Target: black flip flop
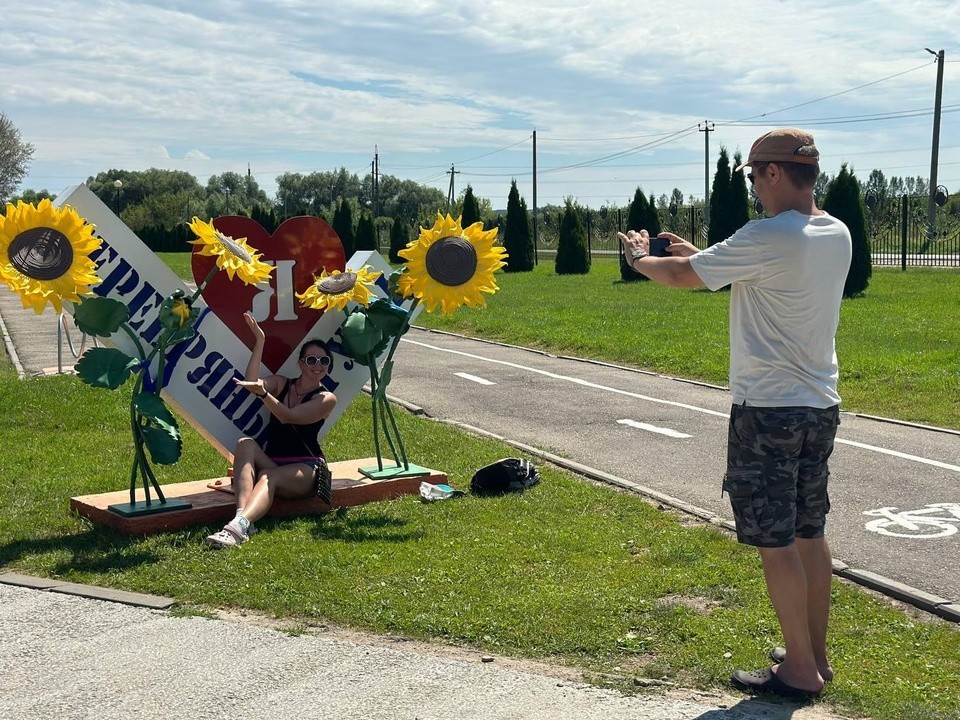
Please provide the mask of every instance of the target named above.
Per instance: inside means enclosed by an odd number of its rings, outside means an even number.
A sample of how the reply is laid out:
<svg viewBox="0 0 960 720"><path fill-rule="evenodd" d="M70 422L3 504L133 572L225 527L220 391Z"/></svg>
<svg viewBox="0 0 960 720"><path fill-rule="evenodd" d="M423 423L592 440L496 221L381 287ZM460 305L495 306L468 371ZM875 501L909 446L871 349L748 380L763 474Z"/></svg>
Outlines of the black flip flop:
<svg viewBox="0 0 960 720"><path fill-rule="evenodd" d="M809 691L789 685L781 680L769 667L753 671L747 671L737 670L732 677L732 684L737 688L746 692L755 693L769 692L783 697L794 698L811 698L819 696L822 691Z"/></svg>

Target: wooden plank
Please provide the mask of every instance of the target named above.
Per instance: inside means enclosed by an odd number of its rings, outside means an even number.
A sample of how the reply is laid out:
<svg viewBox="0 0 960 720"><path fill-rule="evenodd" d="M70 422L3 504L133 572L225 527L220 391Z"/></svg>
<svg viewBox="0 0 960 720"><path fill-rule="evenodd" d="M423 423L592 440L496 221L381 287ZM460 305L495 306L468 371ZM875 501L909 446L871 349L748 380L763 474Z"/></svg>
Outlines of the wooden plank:
<svg viewBox="0 0 960 720"><path fill-rule="evenodd" d="M230 519L236 511L230 477L224 477L165 485L161 487L166 498L177 498L190 503L191 508L130 517L125 517L110 511L108 506L129 502L129 490L73 497L70 502L71 510L97 525L106 526L123 535L145 535L181 529L190 525L222 523ZM330 468L333 475L332 492L332 505L325 504L318 498L295 500L276 499L268 514L272 516L289 516L322 513L340 507L349 507L418 493L421 481L439 485L447 482L447 474L430 469L430 475L372 480L362 475L358 469L377 465L376 457L330 463ZM138 501L144 500L142 487L135 496Z"/></svg>

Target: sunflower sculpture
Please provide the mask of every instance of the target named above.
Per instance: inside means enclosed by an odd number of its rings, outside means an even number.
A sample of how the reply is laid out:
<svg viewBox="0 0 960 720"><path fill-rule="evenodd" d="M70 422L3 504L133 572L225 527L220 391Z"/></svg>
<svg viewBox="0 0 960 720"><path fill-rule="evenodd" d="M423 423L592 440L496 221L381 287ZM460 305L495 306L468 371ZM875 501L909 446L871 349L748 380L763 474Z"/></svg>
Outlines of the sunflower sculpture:
<svg viewBox="0 0 960 720"><path fill-rule="evenodd" d="M464 229L461 225L461 218L454 219L448 214L444 216L438 212L435 224L430 228L421 228L419 238L397 253L408 261L405 272L399 280L398 293L405 297L413 297L423 302L428 312L433 312L439 307L443 315L450 314L462 306L483 307L486 303L484 294L494 294L498 289L493 274L506 265L506 250L495 245L498 230L484 231L480 221Z"/></svg>
<svg viewBox="0 0 960 720"><path fill-rule="evenodd" d="M199 255L216 257L216 268L226 271L232 281L235 274L246 284L255 285L267 279L274 267L260 260L261 255L247 244L246 238L235 239L216 229L212 223L206 223L195 216L189 226L198 238L191 243L199 247Z"/></svg>
<svg viewBox="0 0 960 720"><path fill-rule="evenodd" d="M382 369L378 369L376 360L391 342L399 339L409 326L407 310L383 298L375 299L374 284L382 274L365 265L357 271L347 267L343 272L336 270L329 273L324 269L309 288L296 296L304 306L316 310L338 310L347 312L347 316L340 329L343 353L369 368L371 379L373 434L378 463L377 468L360 468L360 472L372 477L397 476L401 471L405 474L428 474L423 468L411 470L385 391L390 372L389 358ZM384 470L381 448L381 430L396 460L395 468Z"/></svg>
<svg viewBox="0 0 960 720"><path fill-rule="evenodd" d="M130 500L128 504L111 505L110 510L123 515L137 515L189 507L189 503L176 499L166 500L150 464L172 464L180 460L182 441L177 421L160 394L169 380L178 356L172 349L194 337L201 313L195 302L218 271L223 270L247 284L255 285L268 278L274 267L261 261L259 253L247 245L245 238L235 239L227 236L195 217L190 226L199 238L194 244L201 245L201 254L218 257L215 266L190 296L178 289L161 303L158 315L162 330L154 345L147 348L129 325L129 310L123 303L112 298L96 297L85 300L75 308L74 317L77 327L86 334L108 338L121 330L133 341L138 357L132 357L117 348L91 348L79 360L75 369L81 380L92 387L118 389L134 374L130 419L135 451L130 476ZM144 502L135 501L138 479L143 482ZM152 502L150 486L155 489L159 502ZM150 374L156 357L156 375Z"/></svg>
<svg viewBox="0 0 960 720"><path fill-rule="evenodd" d="M0 279L20 296L24 308L32 307L37 314L41 314L48 302L60 313L63 301L78 302L84 297L92 294L92 286L101 282L96 273L96 267L89 255L101 246L101 240L93 234L94 226L85 222L71 207L55 208L47 198L36 206L19 201L17 205L7 204L5 215L0 216Z"/></svg>
<svg viewBox="0 0 960 720"><path fill-rule="evenodd" d="M303 293L295 295L303 305L315 310L324 310L331 309L344 310L350 301L366 307L373 297L372 284L383 274L367 266L357 270L347 268L342 272L336 269L329 273L324 268L319 276L315 276L313 284Z"/></svg>
<svg viewBox="0 0 960 720"><path fill-rule="evenodd" d="M354 303L340 329L343 349L348 356L368 367L370 374L374 441L378 462L377 467L359 468L360 473L372 478L426 475L430 470L409 462L386 392L392 374L393 358L401 337L409 330L411 318L418 304L423 302L425 309L450 314L461 306L484 307L486 295L498 291L493 274L505 265L506 252L495 245L497 230L484 231L481 223L476 223L463 230L460 219L439 214L433 228L421 228L420 236L398 254L409 261L404 269L391 275L388 290L393 299L373 299L371 284L379 277L365 270L323 273L305 293L296 295L303 304L314 309L343 309ZM383 467L381 435L394 455L394 467ZM389 348L385 359L378 369L377 360Z"/></svg>

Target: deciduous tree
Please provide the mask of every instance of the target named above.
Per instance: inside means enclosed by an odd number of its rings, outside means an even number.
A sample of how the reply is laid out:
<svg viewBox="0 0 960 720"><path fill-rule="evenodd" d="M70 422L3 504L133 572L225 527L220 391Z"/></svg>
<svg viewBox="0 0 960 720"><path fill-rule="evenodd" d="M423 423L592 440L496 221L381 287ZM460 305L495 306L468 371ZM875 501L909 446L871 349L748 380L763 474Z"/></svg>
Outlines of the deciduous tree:
<svg viewBox="0 0 960 720"><path fill-rule="evenodd" d="M0 111L0 207L11 198L26 174L34 149L30 143L24 141L19 130L7 116Z"/></svg>

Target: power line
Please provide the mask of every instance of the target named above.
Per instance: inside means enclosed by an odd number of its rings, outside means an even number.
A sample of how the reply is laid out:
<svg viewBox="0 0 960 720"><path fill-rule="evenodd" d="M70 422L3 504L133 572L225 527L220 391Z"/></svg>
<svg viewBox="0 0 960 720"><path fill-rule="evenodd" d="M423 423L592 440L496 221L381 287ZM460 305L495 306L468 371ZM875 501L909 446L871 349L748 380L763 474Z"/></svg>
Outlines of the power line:
<svg viewBox="0 0 960 720"><path fill-rule="evenodd" d="M926 63L904 71L873 81L819 98L772 111L744 118L740 120L730 122L737 123L755 119L802 107L829 99L892 79L928 67L931 63L926 61Z"/></svg>

